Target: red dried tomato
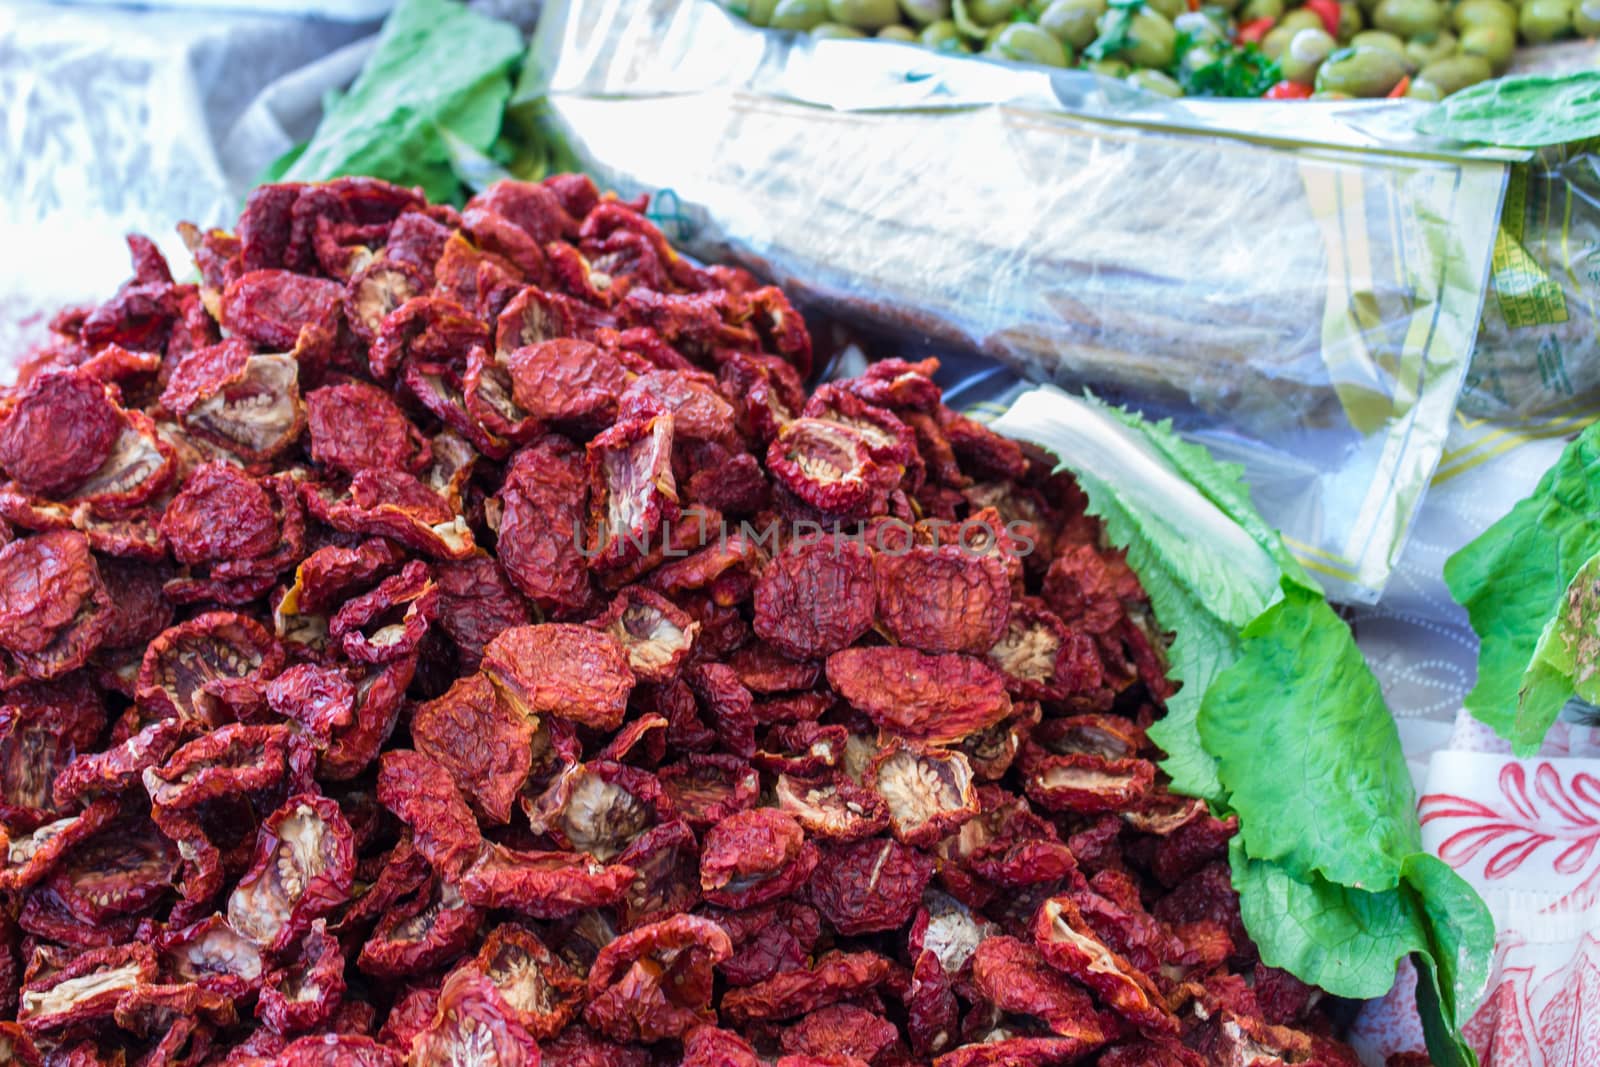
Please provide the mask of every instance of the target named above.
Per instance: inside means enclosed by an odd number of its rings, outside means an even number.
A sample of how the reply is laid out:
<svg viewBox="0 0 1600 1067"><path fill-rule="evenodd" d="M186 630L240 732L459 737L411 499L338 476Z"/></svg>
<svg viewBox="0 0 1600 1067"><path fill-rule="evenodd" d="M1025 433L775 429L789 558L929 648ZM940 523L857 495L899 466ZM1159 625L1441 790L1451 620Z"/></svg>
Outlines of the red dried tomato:
<svg viewBox="0 0 1600 1067"><path fill-rule="evenodd" d="M908 923L915 914L934 869L933 860L925 854L891 840L871 838L851 842L823 844L816 876L808 883L809 899L838 932L848 936L899 928Z"/></svg>
<svg viewBox="0 0 1600 1067"><path fill-rule="evenodd" d="M981 661L957 654L930 655L910 649L857 647L834 653L826 662L827 678L836 691L883 729L909 740L933 744L955 742L1002 721L1012 710L1001 676Z"/></svg>
<svg viewBox="0 0 1600 1067"><path fill-rule="evenodd" d="M931 652L958 652L983 653L989 651L1004 633L1010 606L1010 582L1004 564L997 556L975 554L964 545L951 545L934 548L915 544L903 552L879 552L874 559L878 620L888 634L901 644Z"/></svg>
<svg viewBox="0 0 1600 1067"><path fill-rule="evenodd" d="M152 243L130 238L134 276L109 302L56 315L50 343L0 396L0 886L0 1013L0 1058L52 1062L417 1065L471 1060L592 1067L1031 1063L1192 1064L1256 1054L1353 1066L1308 989L1259 964L1229 879L1225 851L1238 826L1159 786L1144 730L1173 690L1143 590L1068 475L941 404L936 363L890 360L806 394L812 340L785 296L740 269L692 264L643 213L578 175L492 185L460 212L370 178L266 186L252 194L235 233L181 226L202 283L178 286Z"/></svg>
<svg viewBox="0 0 1600 1067"><path fill-rule="evenodd" d="M15 397L14 403L0 418L0 469L27 493L43 496L63 494L78 488L108 461L125 425L122 411L101 382L80 372L62 371L37 377Z"/></svg>
<svg viewBox="0 0 1600 1067"><path fill-rule="evenodd" d="M231 926L272 953L282 952L318 919L332 912L351 896L354 871L353 834L337 804L326 797L304 794L291 797L261 825L250 870L240 879L228 901L227 916Z"/></svg>
<svg viewBox="0 0 1600 1067"><path fill-rule="evenodd" d="M712 1021L713 966L732 956L732 944L722 928L704 919L685 914L638 928L614 940L600 951L588 974L589 1001L584 1012L586 1023L617 1041L653 1041L681 1037L697 1025Z"/></svg>
<svg viewBox="0 0 1600 1067"><path fill-rule="evenodd" d="M555 623L507 629L490 642L484 652L483 669L513 708L525 715L555 714L597 729L614 730L621 724L634 680L625 650L613 636L585 626Z"/></svg>
<svg viewBox="0 0 1600 1067"><path fill-rule="evenodd" d="M820 658L848 647L871 627L876 607L872 552L854 540L828 538L811 543L791 544L778 553L762 572L754 594L754 625L757 635L787 656L797 659Z"/></svg>
<svg viewBox="0 0 1600 1067"><path fill-rule="evenodd" d="M534 723L501 700L493 683L482 673L459 679L444 696L419 705L412 715L411 734L418 750L448 769L456 784L483 816L496 823L507 823L530 770Z"/></svg>

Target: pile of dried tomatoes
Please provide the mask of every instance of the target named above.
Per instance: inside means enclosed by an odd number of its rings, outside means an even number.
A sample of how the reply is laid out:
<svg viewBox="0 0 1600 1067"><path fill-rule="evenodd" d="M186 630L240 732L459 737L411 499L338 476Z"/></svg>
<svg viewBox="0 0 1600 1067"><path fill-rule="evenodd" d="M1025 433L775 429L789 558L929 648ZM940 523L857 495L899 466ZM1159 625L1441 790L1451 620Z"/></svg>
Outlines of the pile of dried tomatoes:
<svg viewBox="0 0 1600 1067"><path fill-rule="evenodd" d="M1140 585L1050 461L944 407L929 364L889 361L807 392L812 341L783 294L736 269L697 266L675 253L642 209L567 176L493 186L459 211L372 179L266 186L253 193L234 233L183 228L202 280L179 285L151 242L133 237L134 278L102 306L63 312L0 406L0 1012L0 1052L23 1064L874 1064L1352 1064L1308 986L1259 962L1230 887L1225 845L1236 827L1164 788L1143 732L1171 689Z"/></svg>

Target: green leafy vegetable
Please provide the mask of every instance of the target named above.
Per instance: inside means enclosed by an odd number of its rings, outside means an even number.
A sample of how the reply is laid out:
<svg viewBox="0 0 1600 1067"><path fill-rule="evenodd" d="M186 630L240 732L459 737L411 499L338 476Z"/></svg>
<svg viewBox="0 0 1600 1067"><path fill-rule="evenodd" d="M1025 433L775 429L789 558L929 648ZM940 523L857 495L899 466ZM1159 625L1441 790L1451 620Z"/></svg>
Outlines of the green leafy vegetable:
<svg viewBox="0 0 1600 1067"><path fill-rule="evenodd" d="M1189 96L1233 98L1258 98L1283 78L1279 65L1253 44L1228 48L1214 61L1192 68L1183 63L1184 53L1196 43L1191 38L1187 47L1181 34L1177 50L1178 62L1173 71L1173 75Z"/></svg>
<svg viewBox="0 0 1600 1067"><path fill-rule="evenodd" d="M1600 550L1600 427L1597 423L1569 444L1529 497L1517 503L1510 512L1447 561L1443 574L1454 598L1463 605L1480 640L1477 683L1465 699L1466 709L1509 741L1518 755L1533 755L1573 689L1562 681L1562 675L1536 663L1541 638L1564 602L1567 589L1583 565Z"/></svg>
<svg viewBox="0 0 1600 1067"><path fill-rule="evenodd" d="M1133 45L1135 41L1131 32L1133 17L1144 4L1144 0L1110 0L1108 13L1096 39L1084 49L1083 55L1092 60L1101 60Z"/></svg>
<svg viewBox="0 0 1600 1067"><path fill-rule="evenodd" d="M1170 426L1047 389L1025 394L994 425L997 430L1036 441L1053 451L1078 478L1112 542L1125 547L1161 628L1173 633L1168 666L1183 685L1149 735L1168 755L1162 765L1179 791L1205 797L1216 810L1237 812L1242 827L1229 853L1244 920L1266 961L1343 996L1378 997L1392 985L1400 957L1411 954L1421 976L1420 998L1431 1055L1442 1067L1474 1067L1475 1060L1459 1034L1461 1021L1484 992L1493 945L1493 924L1477 895L1444 864L1422 852L1413 791L1396 730L1377 683L1347 628L1251 504L1239 471L1177 437Z"/></svg>
<svg viewBox="0 0 1600 1067"><path fill-rule="evenodd" d="M1490 80L1457 92L1423 114L1416 127L1423 133L1464 141L1510 147L1533 148L1577 142L1600 136L1600 70L1586 70L1559 76L1526 75Z"/></svg>
<svg viewBox="0 0 1600 1067"><path fill-rule="evenodd" d="M1348 629L1319 594L1300 586L1288 586L1284 598L1264 611L1244 629L1241 656L1206 690L1197 723L1205 749L1217 757L1219 777L1240 820L1241 834L1250 857L1275 862L1297 878L1319 874L1343 887L1374 892L1397 886L1405 857L1421 850L1415 796L1397 731L1377 683Z"/></svg>
<svg viewBox="0 0 1600 1067"><path fill-rule="evenodd" d="M495 141L511 91L510 70L524 49L516 28L474 13L449 0L401 0L385 22L372 56L352 88L328 110L309 144L281 175L285 180L320 180L348 174L370 175L403 185L419 185L432 200L459 200L461 189L453 164L462 157L461 146L482 154Z"/></svg>

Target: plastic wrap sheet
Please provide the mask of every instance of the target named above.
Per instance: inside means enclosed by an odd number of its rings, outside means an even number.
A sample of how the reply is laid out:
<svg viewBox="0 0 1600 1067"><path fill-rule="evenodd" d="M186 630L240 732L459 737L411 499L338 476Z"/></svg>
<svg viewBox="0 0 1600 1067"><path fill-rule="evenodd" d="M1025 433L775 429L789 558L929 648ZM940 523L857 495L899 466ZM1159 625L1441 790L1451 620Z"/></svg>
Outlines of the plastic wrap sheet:
<svg viewBox="0 0 1600 1067"><path fill-rule="evenodd" d="M276 77L372 30L371 25L234 12L155 12L18 3L0 7L0 93L5 121L0 127L0 246L8 251L0 260L0 380L9 380L17 358L27 345L43 338L45 320L64 303L106 299L128 275L128 256L121 235L131 230L147 231L180 268L189 258L172 227L184 218L202 225L232 223L246 187L231 180L215 145L258 91Z"/></svg>
<svg viewBox="0 0 1600 1067"><path fill-rule="evenodd" d="M751 29L708 1L574 0L551 8L536 37L530 97L543 96L547 132L607 186L658 193L654 213L671 234L702 255L737 259L832 311L1001 359L1033 378L1087 385L1165 415L1247 466L1260 506L1341 598L1371 601L1383 587L1443 443L1478 321L1506 168L1504 153L1455 151L1406 133L1419 105L1161 101L1087 74L1014 67L875 42L819 42Z"/></svg>

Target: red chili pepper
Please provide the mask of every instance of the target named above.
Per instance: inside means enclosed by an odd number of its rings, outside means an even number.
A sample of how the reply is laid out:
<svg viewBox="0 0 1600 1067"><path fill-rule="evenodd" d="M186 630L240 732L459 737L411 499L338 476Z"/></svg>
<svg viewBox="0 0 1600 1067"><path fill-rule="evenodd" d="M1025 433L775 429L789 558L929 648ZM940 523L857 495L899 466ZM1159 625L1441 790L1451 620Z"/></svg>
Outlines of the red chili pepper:
<svg viewBox="0 0 1600 1067"><path fill-rule="evenodd" d="M1411 83L1411 75L1405 75L1401 79L1387 95L1390 99L1396 99L1405 97Z"/></svg>
<svg viewBox="0 0 1600 1067"><path fill-rule="evenodd" d="M1340 24L1340 8L1337 0L1304 0L1303 6L1318 15L1330 36L1337 38Z"/></svg>
<svg viewBox="0 0 1600 1067"><path fill-rule="evenodd" d="M1236 33L1236 40L1240 43L1255 43L1259 44L1264 37L1276 24L1276 20L1270 17L1262 17L1243 24L1238 29Z"/></svg>
<svg viewBox="0 0 1600 1067"><path fill-rule="evenodd" d="M1200 10L1201 6L1201 0L1187 0L1187 9L1191 12L1196 12Z"/></svg>
<svg viewBox="0 0 1600 1067"><path fill-rule="evenodd" d="M1313 89L1309 86L1289 80L1282 80L1271 87L1263 96L1267 99L1305 99L1311 96Z"/></svg>

